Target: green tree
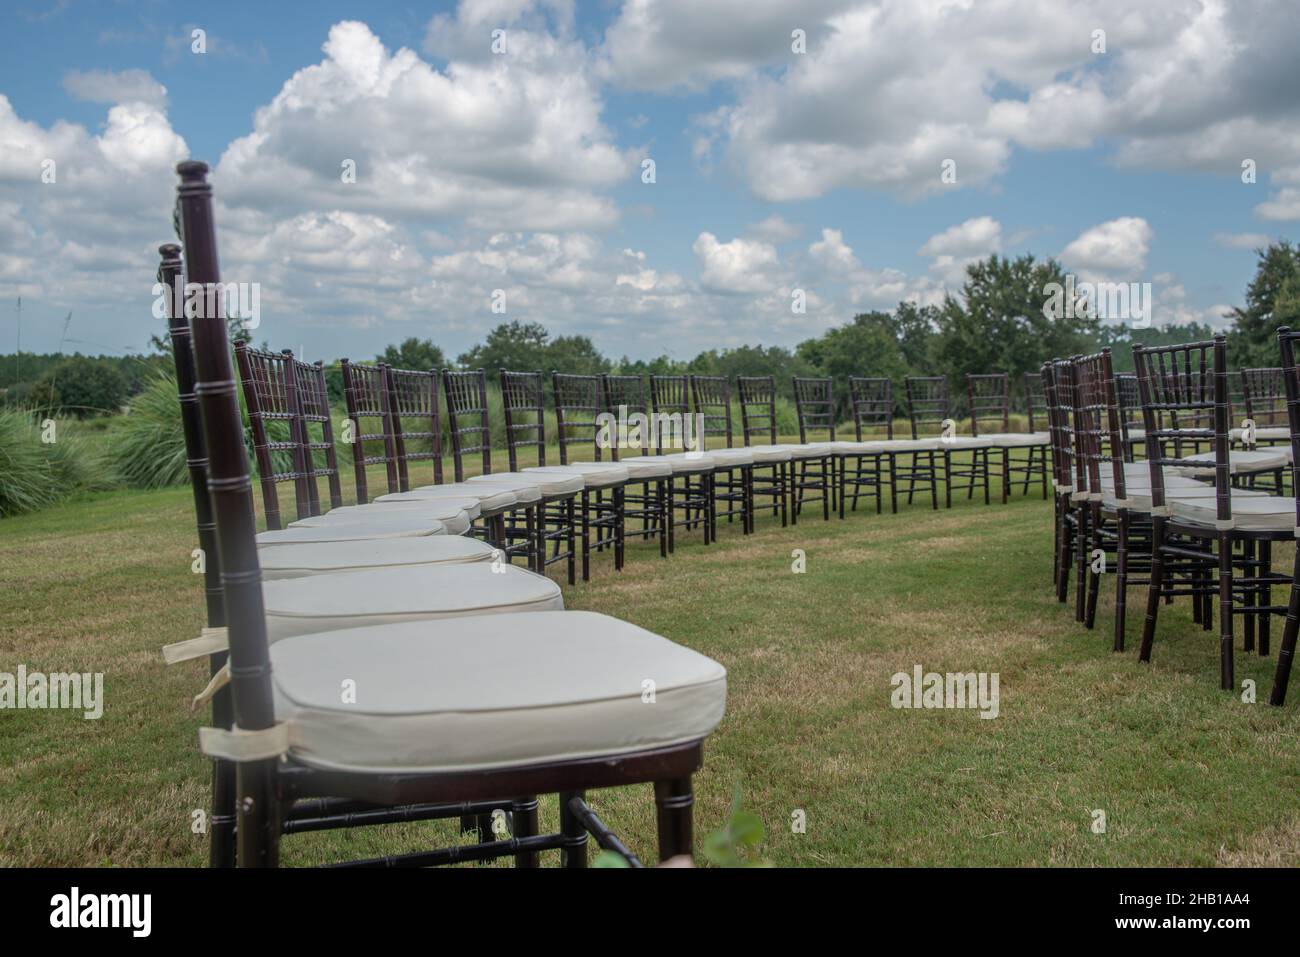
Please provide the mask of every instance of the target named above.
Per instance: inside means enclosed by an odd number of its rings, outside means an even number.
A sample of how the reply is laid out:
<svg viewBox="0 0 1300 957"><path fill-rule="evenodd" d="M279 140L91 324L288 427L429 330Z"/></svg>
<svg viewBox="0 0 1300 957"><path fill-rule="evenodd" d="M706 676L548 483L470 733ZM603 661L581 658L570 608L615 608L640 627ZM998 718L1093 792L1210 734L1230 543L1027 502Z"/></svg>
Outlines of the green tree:
<svg viewBox="0 0 1300 957"><path fill-rule="evenodd" d="M1051 298L1052 283L1065 287L1065 272L1052 258L1038 263L1031 254L1012 259L995 255L970 265L960 297L947 296L938 314L939 338L935 352L936 371L948 374L954 398L964 393L966 373L1007 372L1018 382L1024 372L1037 371L1045 359L1090 351L1095 346L1100 326L1098 319L1079 314L1083 310L1064 310L1060 317L1049 317L1044 307Z"/></svg>
<svg viewBox="0 0 1300 957"><path fill-rule="evenodd" d="M547 350L550 338L548 331L540 323L513 321L499 325L490 332L484 342L476 345L458 357L459 366L468 369L485 369L490 380L495 381L499 378L499 370L520 371L546 370Z"/></svg>
<svg viewBox="0 0 1300 957"><path fill-rule="evenodd" d="M1257 251L1258 259L1255 275L1247 286L1244 307L1235 307L1228 314L1232 322L1230 353L1235 366L1276 366L1279 361L1276 331L1279 326L1296 322L1300 312L1300 247L1283 240Z"/></svg>
<svg viewBox="0 0 1300 957"><path fill-rule="evenodd" d="M397 345L388 345L383 352L378 356L378 360L396 368L419 371L441 370L447 366L447 361L443 351L430 340L408 337Z"/></svg>

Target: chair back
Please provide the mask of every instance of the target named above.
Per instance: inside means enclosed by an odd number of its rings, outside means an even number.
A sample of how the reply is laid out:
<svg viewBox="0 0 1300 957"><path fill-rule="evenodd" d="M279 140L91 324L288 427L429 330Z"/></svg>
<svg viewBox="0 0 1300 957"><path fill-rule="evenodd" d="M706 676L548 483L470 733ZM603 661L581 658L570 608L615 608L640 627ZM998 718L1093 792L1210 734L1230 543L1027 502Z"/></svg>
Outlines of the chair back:
<svg viewBox="0 0 1300 957"><path fill-rule="evenodd" d="M585 447L590 445L593 461L601 461L605 447L615 453L618 440L616 429L608 434L609 444L605 446L601 439L601 416L608 413L603 376L560 373L554 370L552 374L560 464L567 464L575 451L585 453Z"/></svg>
<svg viewBox="0 0 1300 957"><path fill-rule="evenodd" d="M355 475L357 502L364 505L370 501L367 473L368 465L385 465L388 493L399 491L397 466L391 422L386 369L383 363L372 365L355 363L346 358L340 361L347 415L351 425L350 441ZM378 432L366 432L367 423L377 420ZM377 453L367 454L366 443L380 446Z"/></svg>
<svg viewBox="0 0 1300 957"><path fill-rule="evenodd" d="M893 381L886 377L864 377L850 376L849 380L851 409L857 441L864 441L864 428L870 438L879 438L879 430L884 429L884 438L893 440L893 418L894 414Z"/></svg>
<svg viewBox="0 0 1300 957"><path fill-rule="evenodd" d="M477 453L481 455L482 474L491 473L491 449L486 377L482 369L471 371L442 370L449 435L452 445L455 482L465 481L464 461L466 457Z"/></svg>
<svg viewBox="0 0 1300 957"><path fill-rule="evenodd" d="M1010 412L1009 379L1007 373L988 373L984 374L967 374L966 381L968 407L971 420L972 436L979 436L982 429L985 434L1010 432Z"/></svg>
<svg viewBox="0 0 1300 957"><path fill-rule="evenodd" d="M813 441L835 441L835 409L833 379L829 377L796 377L792 379L801 444ZM816 437L817 432L825 432L825 438Z"/></svg>
<svg viewBox="0 0 1300 957"><path fill-rule="evenodd" d="M763 376L737 376L737 386L742 416L742 428L745 447L753 444L777 444L776 388L774 375ZM750 442L754 438L760 439L757 443Z"/></svg>
<svg viewBox="0 0 1300 957"><path fill-rule="evenodd" d="M949 396L946 376L909 376L904 380L908 401L908 411L913 439L941 434L944 422L949 419Z"/></svg>
<svg viewBox="0 0 1300 957"><path fill-rule="evenodd" d="M709 437L718 437L722 439L721 447L728 448L733 446L731 394L730 379L725 376L690 375L690 382L695 411L700 418L702 425L702 447L707 449Z"/></svg>
<svg viewBox="0 0 1300 957"><path fill-rule="evenodd" d="M408 370L385 366L394 454L397 466L398 491L406 492L413 487L409 471L409 462L431 461L433 466L433 484L443 484L443 457L441 405L439 395L439 372L435 370Z"/></svg>
<svg viewBox="0 0 1300 957"><path fill-rule="evenodd" d="M532 465L545 466L545 414L543 376L541 371L518 372L501 369L499 373L504 409L508 458L511 472ZM536 448L536 462L524 458L529 448Z"/></svg>

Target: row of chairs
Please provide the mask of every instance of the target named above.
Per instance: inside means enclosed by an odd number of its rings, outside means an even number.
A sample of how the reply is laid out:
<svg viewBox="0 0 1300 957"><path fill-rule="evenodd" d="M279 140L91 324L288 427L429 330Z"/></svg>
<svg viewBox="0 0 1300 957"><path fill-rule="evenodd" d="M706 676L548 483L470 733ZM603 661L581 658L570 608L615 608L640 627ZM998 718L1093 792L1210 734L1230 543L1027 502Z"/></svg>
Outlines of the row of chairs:
<svg viewBox="0 0 1300 957"><path fill-rule="evenodd" d="M295 483L297 520L259 533L226 322L194 312L176 281L181 273L200 297L220 288L212 193L204 163L181 163L176 222L185 247L163 246L159 278L173 294L169 316L200 545L206 553L207 627L199 637L164 649L168 662L209 660L212 726L200 730L200 747L214 761L210 862L216 866L275 866L284 836L311 831L456 818L480 840L347 863L362 866L414 866L512 857L518 866L537 866L543 852L558 850L565 867L586 867L589 838L636 866L641 863L587 803L589 791L644 782L653 785L661 861L692 855L692 776L702 765L704 740L724 715L726 670L704 656L614 617L565 610L558 586L545 576L502 560L499 549L463 534L474 524L495 526L503 542L518 538L534 561L547 550L542 528L586 486L581 475L496 473L389 494L397 499L344 506L334 464L332 439L322 367L238 349L264 496L284 482ZM538 795L558 794L559 831L540 833ZM506 518L531 528L518 537L501 530ZM322 477L328 482L329 510L313 488Z"/></svg>
<svg viewBox="0 0 1300 957"><path fill-rule="evenodd" d="M1151 661L1160 608L1180 598L1190 598L1193 621L1207 631L1214 629L1214 601L1218 600L1221 688L1235 687L1235 621L1242 620L1244 652L1270 654L1272 617L1286 617L1270 702L1284 703L1300 615L1300 591L1294 576L1273 570L1273 543L1294 540L1300 528L1294 471L1300 431L1300 382L1295 363L1295 334L1283 327L1278 333L1282 364L1276 368L1229 371L1226 337L1166 347L1133 347L1140 425L1132 425L1122 397L1125 376L1114 374L1111 351L1046 362L1041 371L1049 411L1055 508L1054 585L1058 601L1068 602L1072 568L1075 575L1075 618L1093 628L1101 579L1110 572L1115 579L1114 651L1125 650L1128 589L1145 586L1148 591L1138 660ZM1233 424L1233 379L1241 383L1245 419ZM1273 604L1274 588L1292 586L1289 604ZM1286 426L1276 425L1279 415L1287 416ZM1134 454L1140 444L1145 460Z"/></svg>
<svg viewBox="0 0 1300 957"><path fill-rule="evenodd" d="M1026 389L1029 432L1011 432L1011 404L1006 373L967 376L971 435L955 434L945 376L907 378L910 439L895 439L893 383L888 378L850 377L849 385L854 441L837 440L835 383L829 377L793 379L799 444L778 445L776 381L772 376L737 377L740 435L734 429L731 381L724 376L649 376L603 375L551 374L559 468L547 465L547 410L543 373L500 370L509 472L519 482L576 470L585 478L584 491L557 491L525 523L485 521L481 532L508 556L527 553L531 568L567 560L572 583L575 548L561 546L580 536L584 581L589 577L590 552L612 548L617 569L622 567L627 518L639 524L641 538L659 538L661 556L674 550L676 529L702 529L706 543L716 537L718 518L739 522L747 534L760 507L795 523L806 505L821 502L824 519L872 496L880 513L886 487L896 513L899 494L928 496L937 509L941 487L948 507L954 491L990 496L989 475L1000 474L1004 503L1013 485L1047 487L1047 433L1033 431L1045 408L1038 389ZM456 484L464 481L475 460L482 476L493 474L487 380L483 371L412 370L344 361L342 373L358 505L371 501L371 468L383 467L388 490L375 501L411 504L443 484L443 434L448 434ZM294 482L298 524L322 514L317 479L326 478L332 510L343 505L323 364L298 362L290 352L261 352L239 342L236 354L251 424L269 529L280 529L284 520L276 485ZM413 487L410 464L429 461L433 486ZM673 453L683 438L682 422L692 454ZM990 470L989 455L1001 455L999 471Z"/></svg>

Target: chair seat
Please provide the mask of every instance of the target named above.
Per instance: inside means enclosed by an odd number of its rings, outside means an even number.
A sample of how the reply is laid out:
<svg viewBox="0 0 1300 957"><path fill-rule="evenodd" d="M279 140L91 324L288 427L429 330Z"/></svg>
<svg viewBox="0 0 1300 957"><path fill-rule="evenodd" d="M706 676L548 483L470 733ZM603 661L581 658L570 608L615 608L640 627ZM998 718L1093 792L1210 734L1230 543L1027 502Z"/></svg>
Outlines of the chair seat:
<svg viewBox="0 0 1300 957"><path fill-rule="evenodd" d="M1290 430L1286 427L1271 427L1258 427L1255 431L1255 441L1269 441L1290 440ZM1241 441L1245 430L1241 428L1232 428L1229 435L1233 441Z"/></svg>
<svg viewBox="0 0 1300 957"><path fill-rule="evenodd" d="M609 487L624 484L630 479L629 470L617 465L611 468L601 467L586 467L575 465L530 467L523 470L524 474L544 476L577 474L583 479L585 488Z"/></svg>
<svg viewBox="0 0 1300 957"><path fill-rule="evenodd" d="M707 455L713 460L717 468L733 468L743 466L752 465L755 460L751 450L744 448L719 448L707 450Z"/></svg>
<svg viewBox="0 0 1300 957"><path fill-rule="evenodd" d="M834 450L837 454L854 455L873 455L882 454L890 450L886 447L891 443L884 440L866 441L837 441L833 444Z"/></svg>
<svg viewBox="0 0 1300 957"><path fill-rule="evenodd" d="M979 438L990 440L995 448L1016 448L1046 446L1050 445L1050 436L1045 432L1036 432L1034 433L990 433L979 436Z"/></svg>
<svg viewBox="0 0 1300 957"><path fill-rule="evenodd" d="M364 772L449 772L554 762L655 749L700 740L717 726L725 711L726 671L713 660L626 622L592 612L520 613L391 625L288 638L270 647L276 718L290 722L291 758L317 768ZM355 681L356 703L342 704L340 690L345 679ZM653 681L654 700L643 698L646 681Z"/></svg>
<svg viewBox="0 0 1300 957"><path fill-rule="evenodd" d="M573 473L544 475L522 472L502 472L470 477L467 481L471 483L485 483L507 489L536 487L540 490L542 497L549 498L574 494L583 490L585 484L582 475Z"/></svg>
<svg viewBox="0 0 1300 957"><path fill-rule="evenodd" d="M1230 474L1248 474L1254 472L1264 472L1286 467L1291 462L1291 451L1289 447L1279 446L1271 448L1252 450L1230 450L1228 463ZM1185 475L1213 477L1215 469L1215 455L1212 451L1184 456L1187 461L1207 462L1207 466L1182 466L1174 467L1177 472Z"/></svg>
<svg viewBox="0 0 1300 957"><path fill-rule="evenodd" d="M497 489L482 483L461 483L452 485L438 485L422 487L405 492L384 494L375 498L373 502L383 504L473 498L479 502L480 514L500 511L515 506L519 500L514 493L506 489Z"/></svg>
<svg viewBox="0 0 1300 957"><path fill-rule="evenodd" d="M1214 486L1197 483L1192 486L1175 486L1166 488L1166 500L1172 503L1175 500L1193 501L1207 499L1213 501L1216 493ZM1151 490L1149 486L1131 487L1126 488L1127 507L1137 511L1150 512L1153 506ZM1103 492L1103 506L1116 509L1118 502L1111 488ZM1259 490L1234 490L1233 494L1245 497L1267 497L1267 493Z"/></svg>
<svg viewBox="0 0 1300 957"><path fill-rule="evenodd" d="M672 473L672 465L652 458L641 456L625 456L616 463L597 463L585 462L571 463L578 467L583 468L595 466L606 467L617 466L627 469L630 481L643 481L669 477Z"/></svg>
<svg viewBox="0 0 1300 957"><path fill-rule="evenodd" d="M441 535L373 541L343 542L316 544L284 545L259 550L259 558L264 580L270 581L344 572L489 561L498 550L482 540L454 535Z"/></svg>
<svg viewBox="0 0 1300 957"><path fill-rule="evenodd" d="M321 526L288 528L261 532L255 538L259 549L295 544L366 541L448 534L445 526L440 522L429 520L414 521L378 518L364 523L342 523Z"/></svg>
<svg viewBox="0 0 1300 957"><path fill-rule="evenodd" d="M941 446L940 439L932 437L927 438L905 439L894 439L880 440L883 450L888 453L904 453L940 450Z"/></svg>
<svg viewBox="0 0 1300 957"><path fill-rule="evenodd" d="M768 463L788 462L793 458L789 446L777 445L758 445L747 447L751 454L755 464Z"/></svg>
<svg viewBox="0 0 1300 957"><path fill-rule="evenodd" d="M433 569L414 567L363 571L268 582L263 588L269 639L274 642L289 636L404 622L500 613L504 611L563 610L560 587L549 578L513 565L477 562L468 564L450 564Z"/></svg>
<svg viewBox="0 0 1300 957"><path fill-rule="evenodd" d="M289 527L361 520L368 520L374 517L389 517L395 512L418 514L441 521L446 517L453 517L459 512L465 512L471 521L480 517L482 503L480 499L467 496L450 496L424 500L392 500L361 505L339 506L319 516L290 523Z"/></svg>
<svg viewBox="0 0 1300 957"><path fill-rule="evenodd" d="M984 449L995 447L990 436L969 436L953 435L946 437L939 437L938 442L938 448L942 451L950 451Z"/></svg>
<svg viewBox="0 0 1300 957"><path fill-rule="evenodd" d="M669 466L674 474L694 474L712 471L715 467L713 459L707 454L701 453L676 453L663 455L644 456L643 459L650 459Z"/></svg>
<svg viewBox="0 0 1300 957"><path fill-rule="evenodd" d="M1231 498L1231 513L1234 528L1247 531L1290 531L1297 527L1296 499L1292 497L1280 497L1264 495L1242 495L1239 490L1233 490ZM1171 500L1175 520L1216 528L1217 504L1214 498L1179 498Z"/></svg>
<svg viewBox="0 0 1300 957"><path fill-rule="evenodd" d="M541 501L544 496L541 486L536 481L525 483L508 479L500 483L487 479L496 479L494 474L472 482L472 487L484 490L485 494L497 495L504 492L514 496L514 506L494 508L491 514L497 514L515 507L527 506ZM467 482L455 486L459 488L469 487L471 483ZM489 509L482 509L486 514Z"/></svg>
<svg viewBox="0 0 1300 957"><path fill-rule="evenodd" d="M806 459L822 458L836 454L833 442L819 442L817 443L808 443L790 444L785 447L790 450L792 458L797 460Z"/></svg>

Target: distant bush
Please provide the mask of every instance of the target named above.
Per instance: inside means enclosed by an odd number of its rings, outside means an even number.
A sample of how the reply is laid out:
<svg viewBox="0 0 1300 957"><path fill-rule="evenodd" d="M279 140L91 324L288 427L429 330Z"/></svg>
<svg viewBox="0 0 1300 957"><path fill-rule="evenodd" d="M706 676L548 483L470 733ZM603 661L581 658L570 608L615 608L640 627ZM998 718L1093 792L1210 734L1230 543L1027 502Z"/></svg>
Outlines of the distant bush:
<svg viewBox="0 0 1300 957"><path fill-rule="evenodd" d="M0 410L0 516L10 516L45 508L77 490L100 486L93 459L84 443L67 434L59 435L58 422L54 424L56 442L42 442L42 430L28 413L11 410Z"/></svg>
<svg viewBox="0 0 1300 957"><path fill-rule="evenodd" d="M128 380L112 362L80 356L73 356L62 361L45 373L32 385L27 401L30 405L51 410L62 409L80 419L95 414L116 413L127 399L129 392Z"/></svg>
<svg viewBox="0 0 1300 957"><path fill-rule="evenodd" d="M108 454L115 477L124 484L135 488L152 489L185 484L188 480L187 456L175 376L164 371L147 383L143 391L132 400L128 414L113 421L108 438Z"/></svg>

